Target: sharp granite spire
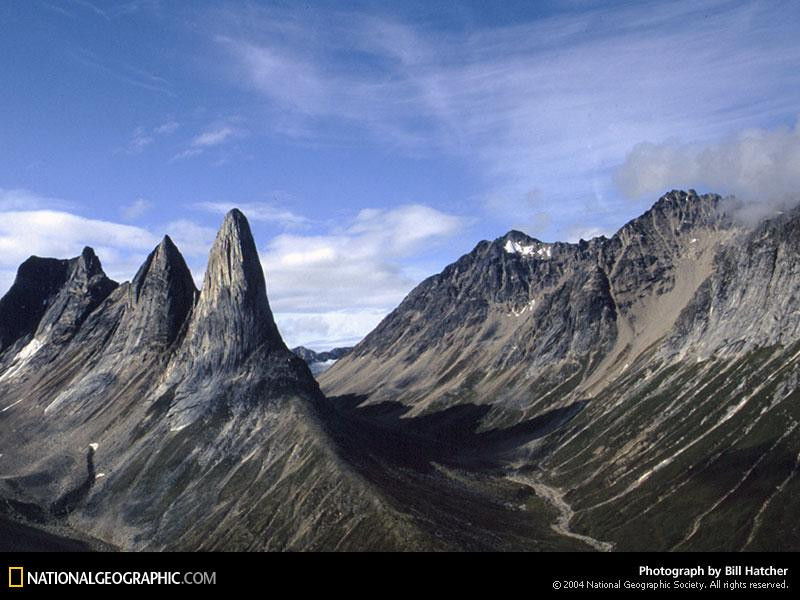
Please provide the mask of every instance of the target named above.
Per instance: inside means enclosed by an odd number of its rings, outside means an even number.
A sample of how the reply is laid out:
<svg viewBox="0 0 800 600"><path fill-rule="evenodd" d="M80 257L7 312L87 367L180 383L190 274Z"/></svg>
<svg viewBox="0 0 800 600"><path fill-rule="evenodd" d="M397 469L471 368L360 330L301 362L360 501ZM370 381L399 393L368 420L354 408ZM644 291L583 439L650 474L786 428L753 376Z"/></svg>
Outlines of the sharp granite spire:
<svg viewBox="0 0 800 600"><path fill-rule="evenodd" d="M159 245L152 251L138 271L131 284L128 293L128 301L122 329L126 339L126 346L131 350L145 347L164 348L172 344L177 338L188 316L191 312L198 294L190 271L178 249L169 236L165 236Z"/></svg>
<svg viewBox="0 0 800 600"><path fill-rule="evenodd" d="M212 247L201 293L191 321L186 343L189 350L202 365L214 369L226 366L235 367L255 349L261 346L285 348L273 319L267 297L264 275L254 240L247 219L238 209L232 209L226 216Z"/></svg>

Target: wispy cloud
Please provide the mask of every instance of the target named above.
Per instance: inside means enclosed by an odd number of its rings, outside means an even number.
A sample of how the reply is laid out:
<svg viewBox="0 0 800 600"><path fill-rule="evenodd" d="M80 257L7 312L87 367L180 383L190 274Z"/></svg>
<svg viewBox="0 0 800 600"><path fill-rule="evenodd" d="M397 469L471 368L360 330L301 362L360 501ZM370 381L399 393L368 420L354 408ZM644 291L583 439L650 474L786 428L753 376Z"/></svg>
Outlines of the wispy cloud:
<svg viewBox="0 0 800 600"><path fill-rule="evenodd" d="M138 126L134 130L130 138L123 151L128 154L139 154L156 141L159 137L167 136L175 132L179 127L179 123L173 120L169 120L157 126L153 127Z"/></svg>
<svg viewBox="0 0 800 600"><path fill-rule="evenodd" d="M347 12L306 19L277 9L234 14L215 38L234 58L234 76L260 94L276 111L271 123L283 132L314 137L360 135L415 153L442 151L463 157L478 166L486 182L485 208L491 216L501 198L513 205L536 191L549 203L550 233L564 235L571 226L568 215L586 211L589 201L599 217L626 211L613 186L611 171L634 145L645 140L659 143L679 133L688 141L707 140L793 113L800 100L800 46L795 42L800 13L792 3L744 5L715 0L700 2L647 2L596 7L505 27L437 30L391 18Z"/></svg>
<svg viewBox="0 0 800 600"><path fill-rule="evenodd" d="M185 149L174 156L173 160L179 160L199 155L211 148L223 145L243 135L245 131L239 127L229 123L214 124L191 139L188 145Z"/></svg>
<svg viewBox="0 0 800 600"><path fill-rule="evenodd" d="M173 133L179 129L180 125L177 121L173 120L169 120L154 128L154 132L158 135L167 135Z"/></svg>
<svg viewBox="0 0 800 600"><path fill-rule="evenodd" d="M222 143L231 138L236 133L234 129L228 126L222 126L203 132L194 138L191 143L191 146L195 148L203 148L217 145Z"/></svg>
<svg viewBox="0 0 800 600"><path fill-rule="evenodd" d="M130 154L139 154L155 140L154 136L146 131L144 127L137 127L134 131L129 142L126 147L126 152Z"/></svg>
<svg viewBox="0 0 800 600"><path fill-rule="evenodd" d="M97 17L99 17L106 21L111 21L118 18L133 14L139 11L145 6L155 4L158 0L130 0L126 2L122 2L111 5L98 3L87 0L70 0L71 3L90 12Z"/></svg>
<svg viewBox="0 0 800 600"><path fill-rule="evenodd" d="M153 208L153 203L144 198L138 198L129 204L122 207L121 212L123 216L126 220L134 220L141 217Z"/></svg>
<svg viewBox="0 0 800 600"><path fill-rule="evenodd" d="M9 189L0 187L0 211L33 210L43 208L50 208L64 210L68 210L73 208L73 204L60 199L44 196L23 188L19 188Z"/></svg>
<svg viewBox="0 0 800 600"><path fill-rule="evenodd" d="M108 60L91 51L84 48L72 48L69 53L72 58L87 68L95 70L129 85L168 96L175 97L172 83L165 78L155 74L143 68L123 62Z"/></svg>

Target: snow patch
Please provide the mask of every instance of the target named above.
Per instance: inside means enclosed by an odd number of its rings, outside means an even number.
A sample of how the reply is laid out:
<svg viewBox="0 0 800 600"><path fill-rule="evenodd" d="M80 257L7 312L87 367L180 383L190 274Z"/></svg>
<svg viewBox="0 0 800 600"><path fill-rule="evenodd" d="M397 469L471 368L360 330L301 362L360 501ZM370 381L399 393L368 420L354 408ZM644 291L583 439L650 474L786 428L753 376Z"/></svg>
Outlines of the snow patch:
<svg viewBox="0 0 800 600"><path fill-rule="evenodd" d="M552 253L552 249L550 245L543 244L525 245L519 243L508 239L504 246L505 252L511 254L518 254L524 256L537 256L542 259L551 258Z"/></svg>
<svg viewBox="0 0 800 600"><path fill-rule="evenodd" d="M89 446L93 451L97 451L99 444L95 442L94 443L90 443Z"/></svg>
<svg viewBox="0 0 800 600"><path fill-rule="evenodd" d="M95 474L95 479L98 479L104 477L106 474L102 472Z"/></svg>
<svg viewBox="0 0 800 600"><path fill-rule="evenodd" d="M509 315L510 316L519 317L523 315L528 309L532 311L535 305L535 298L525 305L522 309L518 310L513 309Z"/></svg>
<svg viewBox="0 0 800 600"><path fill-rule="evenodd" d="M33 356L39 351L43 344L38 339L33 338L26 346L22 348L14 358L9 369L0 377L0 381L12 378L19 372L30 359Z"/></svg>
<svg viewBox="0 0 800 600"><path fill-rule="evenodd" d="M187 424L189 423L185 424L178 426L171 427L169 431L172 432L176 432L180 431L188 426L190 424Z"/></svg>

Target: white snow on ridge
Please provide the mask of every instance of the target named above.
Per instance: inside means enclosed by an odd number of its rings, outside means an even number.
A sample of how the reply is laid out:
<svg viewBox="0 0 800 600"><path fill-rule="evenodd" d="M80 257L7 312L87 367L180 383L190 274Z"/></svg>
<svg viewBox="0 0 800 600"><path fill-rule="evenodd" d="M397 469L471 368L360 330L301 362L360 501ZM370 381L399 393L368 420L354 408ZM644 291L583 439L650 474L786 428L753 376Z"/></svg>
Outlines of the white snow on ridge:
<svg viewBox="0 0 800 600"><path fill-rule="evenodd" d="M42 343L37 339L33 338L18 354L16 358L18 360L25 360L29 358L35 354L42 347Z"/></svg>
<svg viewBox="0 0 800 600"><path fill-rule="evenodd" d="M19 372L32 356L38 352L42 346L41 342L34 337L26 346L22 348L14 358L9 369L0 376L0 381L12 378L15 374Z"/></svg>
<svg viewBox="0 0 800 600"><path fill-rule="evenodd" d="M551 257L552 250L550 245L539 244L529 245L524 245L508 239L504 246L505 251L510 254L519 254L523 256L537 256L542 259Z"/></svg>

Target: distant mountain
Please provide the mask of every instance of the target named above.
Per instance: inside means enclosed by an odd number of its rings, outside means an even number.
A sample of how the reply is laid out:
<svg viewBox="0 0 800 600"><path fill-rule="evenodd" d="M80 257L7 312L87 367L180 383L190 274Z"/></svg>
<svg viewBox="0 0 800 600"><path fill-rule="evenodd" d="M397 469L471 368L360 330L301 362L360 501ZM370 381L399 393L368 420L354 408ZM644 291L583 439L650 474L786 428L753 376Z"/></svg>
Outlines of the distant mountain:
<svg viewBox="0 0 800 600"><path fill-rule="evenodd" d="M408 417L422 419L468 407L481 407L478 432L518 431L535 421L542 427L536 438L505 454L506 477L530 488L563 515L554 527L599 549L650 550L800 550L800 527L793 516L800 512L800 390L800 212L796 209L748 230L735 224L720 196L672 191L614 235L571 244L542 242L515 230L474 250L421 284L356 347L319 378L326 395L358 394L364 408L399 402Z"/></svg>
<svg viewBox="0 0 800 600"><path fill-rule="evenodd" d="M341 347L335 348L329 351L317 352L299 345L291 350L293 353L304 360L311 370L312 374L317 375L323 372L335 363L335 361L343 357L351 351L353 347Z"/></svg>

